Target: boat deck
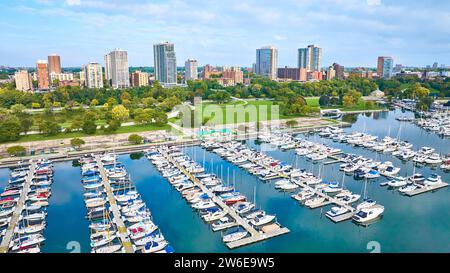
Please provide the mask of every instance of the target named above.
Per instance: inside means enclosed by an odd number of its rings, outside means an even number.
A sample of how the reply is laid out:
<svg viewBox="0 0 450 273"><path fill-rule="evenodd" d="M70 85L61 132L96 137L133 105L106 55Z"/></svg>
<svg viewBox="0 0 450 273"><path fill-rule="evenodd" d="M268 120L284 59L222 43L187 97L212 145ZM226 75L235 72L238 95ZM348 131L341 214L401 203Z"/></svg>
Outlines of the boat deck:
<svg viewBox="0 0 450 273"><path fill-rule="evenodd" d="M327 217L328 218L332 221L336 223L342 222L343 221L350 220L356 212L354 211L352 212L348 212L346 213L333 218Z"/></svg>
<svg viewBox="0 0 450 273"><path fill-rule="evenodd" d="M99 168L100 173L105 190L107 194L108 201L110 205L110 209L113 213L114 218L113 220L117 227L117 231L122 245L126 253L134 253L135 251L131 242L128 236L127 229L122 219L120 211L115 198L105 170L103 164L99 155L96 155L95 158Z"/></svg>
<svg viewBox="0 0 450 273"><path fill-rule="evenodd" d="M444 183L443 181L443 183L436 185L432 186L428 186L418 189L415 190L410 192L405 193L405 195L410 196L410 197L428 192L434 191L442 188L450 186L449 185L449 183Z"/></svg>
<svg viewBox="0 0 450 273"><path fill-rule="evenodd" d="M258 242L277 236L290 232L288 228L282 228L278 231L273 232L266 234L261 234L245 220L240 216L231 208L222 201L219 197L214 194L193 175L172 158L168 153L162 152L163 156L170 162L183 172L190 180L204 192L210 196L212 201L218 205L222 210L227 212L229 216L235 220L236 224L240 226L246 230L250 235L249 237L245 238L226 244L230 249L251 244Z"/></svg>
<svg viewBox="0 0 450 273"><path fill-rule="evenodd" d="M21 193L14 212L12 216L8 227L0 245L0 253L7 253L9 250L9 246L14 236L14 231L19 221L19 218L24 208L27 197L31 184L34 175L34 171L36 167L36 163L32 163L29 170Z"/></svg>

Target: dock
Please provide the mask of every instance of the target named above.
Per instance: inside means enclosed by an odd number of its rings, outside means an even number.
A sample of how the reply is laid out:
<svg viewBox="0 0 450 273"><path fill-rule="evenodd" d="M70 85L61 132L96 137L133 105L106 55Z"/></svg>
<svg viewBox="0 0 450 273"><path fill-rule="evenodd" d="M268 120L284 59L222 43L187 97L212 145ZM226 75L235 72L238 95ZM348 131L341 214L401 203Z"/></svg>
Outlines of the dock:
<svg viewBox="0 0 450 273"><path fill-rule="evenodd" d="M267 233L260 233L245 220L240 216L231 208L227 205L217 196L213 193L204 185L200 182L201 181L189 172L177 162L166 152L162 152L163 156L180 170L197 186L205 193L210 196L212 201L216 204L231 217L235 220L236 224L240 226L246 230L251 236L232 242L226 243L227 247L231 249L244 246L265 240L273 237L282 235L290 232L290 230L286 228L280 228L274 231Z"/></svg>
<svg viewBox="0 0 450 273"><path fill-rule="evenodd" d="M131 242L128 236L127 229L122 219L121 215L120 210L117 204L108 178L102 162L100 156L96 155L95 157L97 165L98 165L103 184L106 192L110 208L113 214L113 220L117 227L117 232L119 236L122 245L126 253L134 253L135 251Z"/></svg>
<svg viewBox="0 0 450 273"><path fill-rule="evenodd" d="M408 192L404 194L411 197L414 196L428 192L434 191L439 189L444 188L449 186L449 184L447 183L442 182L440 184L432 186L425 186L409 192Z"/></svg>
<svg viewBox="0 0 450 273"><path fill-rule="evenodd" d="M19 221L21 215L24 208L28 193L30 189L31 183L34 176L34 172L36 167L36 163L32 163L29 170L21 193L14 212L13 213L12 217L5 234L0 245L0 253L7 253L9 250L9 246L14 237L14 231Z"/></svg>

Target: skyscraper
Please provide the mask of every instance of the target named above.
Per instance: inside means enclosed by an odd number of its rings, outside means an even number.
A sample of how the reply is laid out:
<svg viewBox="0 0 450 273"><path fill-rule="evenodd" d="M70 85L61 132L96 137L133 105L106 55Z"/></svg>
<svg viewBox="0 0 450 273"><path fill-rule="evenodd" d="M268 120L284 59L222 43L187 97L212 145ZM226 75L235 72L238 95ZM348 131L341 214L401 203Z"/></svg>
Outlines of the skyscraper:
<svg viewBox="0 0 450 273"><path fill-rule="evenodd" d="M392 57L388 57L380 56L379 58L378 56L377 73L378 77L386 79L390 79L392 77L393 69L393 64L394 62Z"/></svg>
<svg viewBox="0 0 450 273"><path fill-rule="evenodd" d="M60 56L55 54L52 54L48 56L48 73L50 74L54 73L55 74L60 74L62 73L61 66Z"/></svg>
<svg viewBox="0 0 450 273"><path fill-rule="evenodd" d="M83 69L84 73L83 73L85 81L85 86L88 88L103 88L103 78L102 67L99 63L91 62L83 67Z"/></svg>
<svg viewBox="0 0 450 273"><path fill-rule="evenodd" d="M177 76L176 55L174 49L174 44L166 41L166 42L161 43L153 45L154 53L154 61L155 79L162 83L169 84L177 84Z"/></svg>
<svg viewBox="0 0 450 273"><path fill-rule="evenodd" d="M278 51L275 47L271 46L267 46L256 50L256 58L255 73L262 76L267 77L272 80L277 78Z"/></svg>
<svg viewBox="0 0 450 273"><path fill-rule="evenodd" d="M16 90L24 91L28 91L33 89L32 80L30 75L27 70L20 70L16 72L15 73L14 78L16 86Z"/></svg>
<svg viewBox="0 0 450 273"><path fill-rule="evenodd" d="M110 82L111 87L116 88L114 89L121 88L126 88L130 86L129 78L129 74L128 59L127 51L120 49L115 49L105 56L105 68L106 66L105 73L106 77Z"/></svg>
<svg viewBox="0 0 450 273"><path fill-rule="evenodd" d="M108 82L110 86L111 84L111 62L110 55L109 53L104 56L105 70L105 78Z"/></svg>
<svg viewBox="0 0 450 273"><path fill-rule="evenodd" d="M197 80L198 78L198 65L197 60L193 59L188 59L185 63L185 80Z"/></svg>
<svg viewBox="0 0 450 273"><path fill-rule="evenodd" d="M319 47L314 45L310 45L306 48L299 48L298 51L298 66L299 68L303 68L309 71L320 71L321 66L322 52L322 48Z"/></svg>
<svg viewBox="0 0 450 273"><path fill-rule="evenodd" d="M43 60L38 60L36 69L38 80L38 88L41 90L48 90L49 88L48 66L48 65L47 61Z"/></svg>

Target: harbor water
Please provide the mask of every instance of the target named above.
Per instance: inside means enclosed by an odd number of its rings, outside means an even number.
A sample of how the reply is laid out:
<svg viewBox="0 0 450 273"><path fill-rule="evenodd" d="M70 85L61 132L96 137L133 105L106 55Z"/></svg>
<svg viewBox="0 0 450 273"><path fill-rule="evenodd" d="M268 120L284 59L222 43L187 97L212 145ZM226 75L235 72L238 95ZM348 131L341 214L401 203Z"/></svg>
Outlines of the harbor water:
<svg viewBox="0 0 450 273"><path fill-rule="evenodd" d="M330 206L313 210L302 206L289 196L293 193L283 193L274 188L273 182L264 182L216 155L199 147L187 147L182 150L205 167L207 171L215 173L227 183L232 184L246 196L248 201L255 201L257 207L263 209L269 214L276 214L278 223L290 229L290 233L258 243L233 250L229 250L222 241L220 232L214 232L187 203L181 196L142 154L121 155L119 159L126 167L136 188L152 213L153 219L176 252L369 252L373 251L390 252L450 252L450 216L449 187L412 197L407 197L378 184L388 180L382 177L368 182L367 191L369 196L385 207L385 211L381 219L368 227L359 226L350 221L335 224L324 215ZM42 252L74 252L78 245L81 252L90 252L88 222L85 218L86 210L84 205L80 171L79 166L72 166L72 162L54 163L54 180L47 218L48 225L44 234L46 239ZM344 131L359 131L383 137L387 135L411 142L416 150L425 145L435 148L438 153L450 154L450 139L441 138L410 123L395 121L395 116L413 115L409 112L403 113L398 110L389 112L346 116L343 120L352 122L352 126ZM346 187L357 194L363 194L364 181L354 180L352 176L345 176L339 169L339 164L322 165L314 164L302 157L296 155L294 150L284 151L274 149L265 152L269 155L301 169L306 169L319 175L326 181L344 181ZM341 149L345 152L361 155L379 161L392 161L394 165L402 168L400 175L412 175L414 171L427 176L433 173L441 174L443 182L450 182L450 174L425 166L415 168L412 162L404 162L390 155L381 154L362 148L357 148L313 135L303 137ZM0 169L0 186L4 187L7 183L10 169ZM258 150L262 147L253 138L245 141L248 146Z"/></svg>

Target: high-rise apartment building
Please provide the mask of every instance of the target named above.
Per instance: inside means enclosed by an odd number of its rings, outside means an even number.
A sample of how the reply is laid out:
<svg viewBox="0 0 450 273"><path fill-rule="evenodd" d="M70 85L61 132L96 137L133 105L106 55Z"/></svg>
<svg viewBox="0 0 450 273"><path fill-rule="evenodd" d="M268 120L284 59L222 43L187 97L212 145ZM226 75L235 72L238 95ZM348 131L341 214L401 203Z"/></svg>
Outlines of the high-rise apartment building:
<svg viewBox="0 0 450 273"><path fill-rule="evenodd" d="M48 73L51 74L51 73L60 74L62 73L61 67L61 63L60 56L55 54L52 54L48 56Z"/></svg>
<svg viewBox="0 0 450 273"><path fill-rule="evenodd" d="M131 85L134 87L148 86L149 84L149 74L138 70L132 73L131 74Z"/></svg>
<svg viewBox="0 0 450 273"><path fill-rule="evenodd" d="M16 89L22 91L29 91L33 89L32 81L31 76L28 72L27 70L20 70L16 72L15 73L14 78L16 86Z"/></svg>
<svg viewBox="0 0 450 273"><path fill-rule="evenodd" d="M336 72L333 66L330 66L328 69L326 74L327 80L333 80L336 76Z"/></svg>
<svg viewBox="0 0 450 273"><path fill-rule="evenodd" d="M198 78L198 65L197 60L193 59L187 59L185 63L185 80L197 80Z"/></svg>
<svg viewBox="0 0 450 273"><path fill-rule="evenodd" d="M298 51L298 67L306 69L308 71L320 71L321 66L322 54L322 48L319 47L314 45L310 45L306 48L299 48Z"/></svg>
<svg viewBox="0 0 450 273"><path fill-rule="evenodd" d="M110 82L111 87L116 89L121 88L126 88L130 86L129 77L128 56L127 51L120 49L116 49L108 53L105 57L105 75L106 79Z"/></svg>
<svg viewBox="0 0 450 273"><path fill-rule="evenodd" d="M392 57L388 57L380 56L379 58L378 56L377 73L378 77L386 79L390 79L392 77L393 71L393 64L394 62Z"/></svg>
<svg viewBox="0 0 450 273"><path fill-rule="evenodd" d="M176 55L173 43L164 42L162 43L156 44L153 46L154 54L154 63L155 79L162 83L169 84L177 84L177 76Z"/></svg>
<svg viewBox="0 0 450 273"><path fill-rule="evenodd" d="M88 88L103 88L103 76L102 67L99 63L91 62L83 67L84 74L83 72L83 74L85 82L85 86Z"/></svg>
<svg viewBox="0 0 450 273"><path fill-rule="evenodd" d="M275 47L271 46L267 46L256 50L256 58L255 73L262 76L267 77L272 80L277 78L278 53L278 51Z"/></svg>
<svg viewBox="0 0 450 273"><path fill-rule="evenodd" d="M43 60L38 60L37 63L36 69L38 81L38 88L41 90L48 90L49 88L48 66L48 65L47 61Z"/></svg>

